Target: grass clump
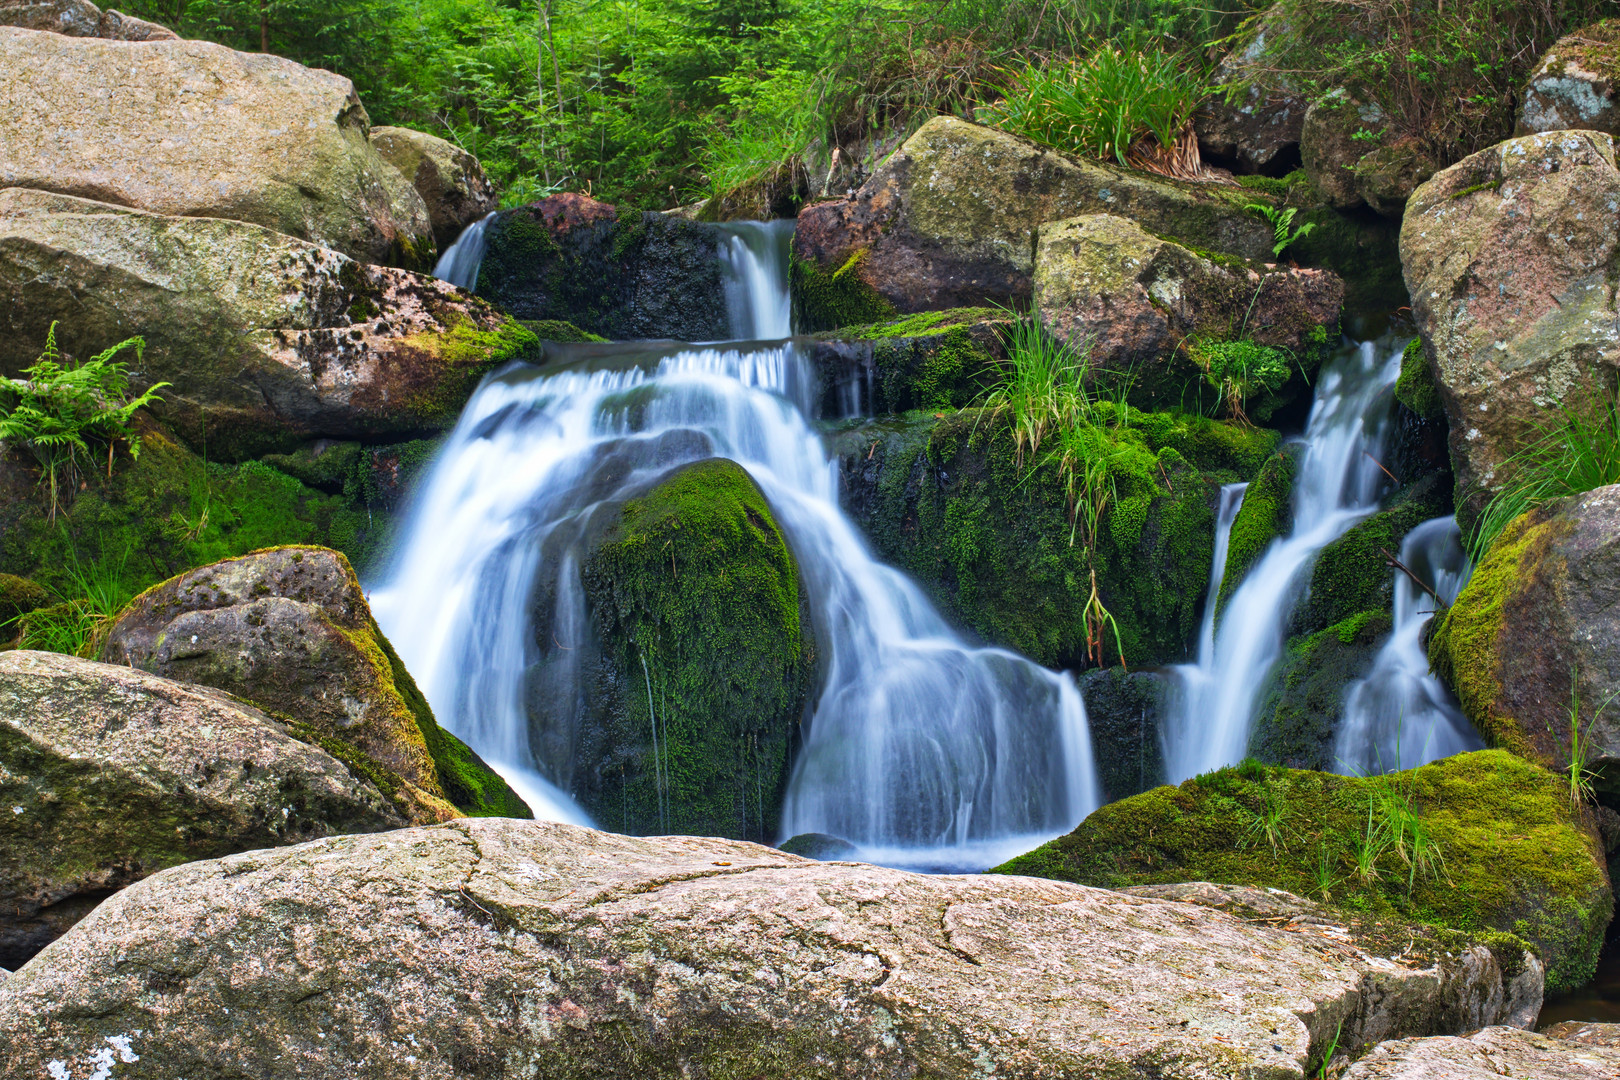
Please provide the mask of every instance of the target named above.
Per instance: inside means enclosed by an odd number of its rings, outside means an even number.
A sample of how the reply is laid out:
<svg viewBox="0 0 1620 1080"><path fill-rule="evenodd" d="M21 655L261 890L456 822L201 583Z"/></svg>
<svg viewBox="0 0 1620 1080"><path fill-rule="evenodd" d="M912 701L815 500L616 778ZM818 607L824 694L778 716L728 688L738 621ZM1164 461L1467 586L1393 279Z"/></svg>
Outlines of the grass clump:
<svg viewBox="0 0 1620 1080"><path fill-rule="evenodd" d="M1264 766L1254 762L1193 778L1178 787L1161 787L1101 808L1072 832L992 871L1051 877L1104 888L1197 881L1277 888L1330 902L1350 918L1393 919L1474 935L1509 934L1531 943L1546 964L1549 993L1578 986L1592 975L1613 904L1601 852L1582 828L1579 809L1570 804L1564 779L1501 749L1455 756L1411 770L1372 777L1350 777Z"/></svg>
<svg viewBox="0 0 1620 1080"><path fill-rule="evenodd" d="M107 470L110 477L116 441L123 441L131 458L140 456L140 437L130 426L136 411L159 399L155 391L170 384L159 383L133 398L128 393L128 366L115 358L126 349L132 349L139 364L145 343L139 336L119 343L78 365L60 353L55 338L57 323L52 322L41 356L16 379L0 378L0 443L10 442L26 448L41 465L41 481L49 490L50 517L55 517L60 505L60 484L75 485L93 460L92 443L107 445Z"/></svg>
<svg viewBox="0 0 1620 1080"><path fill-rule="evenodd" d="M1246 425L1250 423L1245 407L1251 397L1277 391L1287 383L1293 371L1292 354L1286 349L1261 345L1249 340L1213 341L1194 339L1187 343L1193 360L1203 370L1205 381L1215 389L1227 415Z"/></svg>
<svg viewBox="0 0 1620 1080"><path fill-rule="evenodd" d="M1469 538L1470 555L1478 564L1510 523L1528 511L1556 500L1620 482L1620 403L1612 396L1592 414L1565 408L1556 420L1538 425L1539 437L1508 459L1502 468L1510 477L1487 504Z"/></svg>

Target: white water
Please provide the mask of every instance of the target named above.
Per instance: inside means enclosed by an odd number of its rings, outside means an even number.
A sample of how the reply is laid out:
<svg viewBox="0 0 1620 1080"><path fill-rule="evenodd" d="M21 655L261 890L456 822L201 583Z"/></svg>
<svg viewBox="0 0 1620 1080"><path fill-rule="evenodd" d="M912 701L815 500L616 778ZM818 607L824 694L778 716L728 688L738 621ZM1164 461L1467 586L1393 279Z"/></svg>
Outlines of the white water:
<svg viewBox="0 0 1620 1080"><path fill-rule="evenodd" d="M433 271L433 276L465 289L474 289L485 250L487 230L496 215L492 213L467 226L452 244L442 254Z"/></svg>
<svg viewBox="0 0 1620 1080"><path fill-rule="evenodd" d="M1436 609L1434 599L1397 568L1394 573L1393 631L1381 648L1367 677L1347 686L1335 747L1336 770L1349 774L1366 775L1413 767L1450 755L1482 748L1484 744L1441 683L1431 673L1423 639L1424 629ZM1469 578L1472 569L1463 548L1460 530L1451 516L1423 522L1404 538L1398 559L1449 605L1454 602Z"/></svg>
<svg viewBox="0 0 1620 1080"><path fill-rule="evenodd" d="M1246 753L1257 696L1284 647L1287 624L1319 551L1373 511L1387 479L1379 465L1390 412L1390 390L1399 373L1402 342L1361 342L1324 367L1319 379L1294 488L1292 533L1273 541L1226 604L1219 620L1201 641L1197 664L1176 667L1176 687L1165 731L1166 767L1172 783L1240 761ZM1212 591L1206 607L1213 608L1218 585Z"/></svg>
<svg viewBox="0 0 1620 1080"><path fill-rule="evenodd" d="M783 836L818 831L847 838L872 859L933 868L983 867L1070 829L1098 804L1084 704L1073 681L1004 650L975 648L958 638L910 579L877 561L838 506L837 466L806 419L815 382L792 346L686 347L660 359L636 362L645 350L595 348L597 359L616 368L544 374L520 367L486 382L469 402L407 519L396 565L372 593L373 610L443 722L528 795L538 816L579 821L583 816L564 794L574 765L570 740L584 704L574 643L589 632L578 557L592 512L685 462L721 455L743 464L764 489L801 567L819 643L820 690L783 807ZM724 250L729 280L749 299L737 332L763 340L790 333L781 226L738 227ZM552 597L551 641L535 642L531 607L537 594ZM545 746L530 746L531 708L544 712Z"/></svg>

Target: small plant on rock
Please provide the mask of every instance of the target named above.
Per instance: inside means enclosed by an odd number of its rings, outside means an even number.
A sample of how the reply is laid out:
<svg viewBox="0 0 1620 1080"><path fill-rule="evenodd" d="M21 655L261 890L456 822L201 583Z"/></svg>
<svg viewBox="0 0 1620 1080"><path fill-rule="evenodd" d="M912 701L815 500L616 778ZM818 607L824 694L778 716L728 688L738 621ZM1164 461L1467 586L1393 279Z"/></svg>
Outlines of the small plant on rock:
<svg viewBox="0 0 1620 1080"><path fill-rule="evenodd" d="M1571 699L1569 707L1569 759L1565 769L1571 802L1575 804L1597 801L1593 785L1596 772L1588 766L1591 755L1590 729L1620 691L1612 692L1597 709L1583 731L1580 718L1580 704L1577 669L1571 667Z"/></svg>
<svg viewBox="0 0 1620 1080"><path fill-rule="evenodd" d="M1314 223L1308 222L1296 227L1292 225L1298 211L1296 207L1279 208L1264 204L1252 203L1246 205L1245 209L1259 214L1272 224L1274 231L1274 256L1280 257L1283 251L1294 243L1308 235L1314 230Z"/></svg>
<svg viewBox="0 0 1620 1080"><path fill-rule="evenodd" d="M109 476L116 442L123 439L131 457L139 456L140 440L129 424L138 409L160 399L155 392L169 384L160 382L134 398L128 395L128 366L114 358L121 352L132 347L139 363L145 344L139 336L119 343L81 364L72 364L60 351L55 342L56 323L51 323L43 353L18 379L0 379L0 440L25 447L42 466L42 482L48 486L52 519L60 506L60 486L65 480L70 486L95 459L92 443L106 443Z"/></svg>
<svg viewBox="0 0 1620 1080"><path fill-rule="evenodd" d="M1216 389L1229 415L1243 424L1249 424L1245 407L1252 396L1277 390L1287 382L1291 374L1290 356L1285 350L1245 340L1231 341L1206 341L1194 339L1187 343L1192 359L1204 370L1206 382Z"/></svg>
<svg viewBox="0 0 1620 1080"><path fill-rule="evenodd" d="M1240 845L1244 847L1257 846L1263 839L1275 854L1281 850L1288 831L1285 824L1291 814L1291 810L1273 781L1261 786L1261 806L1256 810L1248 810L1250 818Z"/></svg>

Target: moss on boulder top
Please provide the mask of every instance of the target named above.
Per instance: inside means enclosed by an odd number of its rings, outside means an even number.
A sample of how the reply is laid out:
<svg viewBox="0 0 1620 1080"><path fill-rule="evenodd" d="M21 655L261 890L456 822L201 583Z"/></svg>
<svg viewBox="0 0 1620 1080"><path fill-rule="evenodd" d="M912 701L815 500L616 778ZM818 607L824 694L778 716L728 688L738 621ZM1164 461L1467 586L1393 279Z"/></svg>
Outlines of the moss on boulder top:
<svg viewBox="0 0 1620 1080"><path fill-rule="evenodd" d="M1546 771L1508 752L1487 749L1382 777L1356 778L1248 764L1199 776L1176 787L1161 787L1099 809L1072 832L991 871L1053 878L1106 888L1190 881L1271 887L1325 900L1349 911L1398 918L1478 935L1509 934L1530 942L1544 959L1549 993L1575 988L1591 977L1614 905L1600 848L1583 828L1583 811L1570 803L1567 787ZM1412 874L1393 843L1382 844L1371 876L1358 873L1355 852L1368 834L1369 806L1376 831L1388 800L1406 801L1437 845L1441 859L1433 875ZM1274 820L1275 846L1263 826L1268 816Z"/></svg>
<svg viewBox="0 0 1620 1080"><path fill-rule="evenodd" d="M939 416L917 414L848 428L835 436L834 451L840 455L845 506L882 555L919 579L952 620L988 641L1018 650L1047 666L1087 666L1084 609L1090 596L1092 563L1077 536L1059 466L1045 451L1020 465L1009 418L975 409ZM1251 476L1275 445L1276 434L1179 413L1142 414L1128 409L1129 424L1097 433L1107 444L1117 494L1099 529L1095 566L1100 599L1117 618L1126 661L1132 666L1185 659L1195 629L1213 550L1213 485ZM1110 635L1106 653L1116 652Z"/></svg>
<svg viewBox="0 0 1620 1080"><path fill-rule="evenodd" d="M1334 757L1335 737L1343 711L1346 688L1352 681L1366 676L1372 668L1379 650L1393 626L1388 608L1362 611L1311 635L1293 637L1281 659L1272 667L1260 696L1249 743L1249 753L1261 761L1299 769L1328 770L1344 767Z"/></svg>
<svg viewBox="0 0 1620 1080"><path fill-rule="evenodd" d="M1590 129L1620 137L1620 101L1615 97L1620 90L1620 19L1612 18L1581 28L1557 40L1527 80L1515 135L1573 129Z"/></svg>
<svg viewBox="0 0 1620 1080"><path fill-rule="evenodd" d="M769 842L773 839L814 665L814 637L806 618L798 567L762 491L744 468L728 459L709 459L680 467L617 508L581 566L586 599L597 651L580 730L561 734L550 729L544 702L532 706L538 743L565 737L573 747L570 792L601 826L620 832L719 835Z"/></svg>
<svg viewBox="0 0 1620 1080"><path fill-rule="evenodd" d="M968 308L916 314L893 320L816 334L810 359L822 377L822 415L891 414L920 409L960 409L973 403L1002 378L1009 313L994 308Z"/></svg>
<svg viewBox="0 0 1620 1080"><path fill-rule="evenodd" d="M165 677L224 690L290 722L294 733L326 750L370 779L408 820L425 823L466 815L533 816L521 800L469 748L439 727L428 704L375 623L353 569L341 553L323 548L282 546L191 570L138 595L112 625L103 655L106 661L138 668Z"/></svg>
<svg viewBox="0 0 1620 1080"><path fill-rule="evenodd" d="M1239 587L1248 571L1274 539L1287 533L1292 525L1292 492L1300 448L1291 446L1271 456L1245 491L1242 503L1233 521L1228 543L1227 556L1219 593L1219 601L1224 603Z"/></svg>

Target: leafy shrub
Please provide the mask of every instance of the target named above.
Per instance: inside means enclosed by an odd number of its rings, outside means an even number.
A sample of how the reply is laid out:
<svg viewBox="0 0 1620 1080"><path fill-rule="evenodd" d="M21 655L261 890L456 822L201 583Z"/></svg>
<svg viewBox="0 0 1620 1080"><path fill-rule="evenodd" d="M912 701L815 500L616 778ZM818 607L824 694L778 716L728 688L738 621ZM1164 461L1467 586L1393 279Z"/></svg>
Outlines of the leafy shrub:
<svg viewBox="0 0 1620 1080"><path fill-rule="evenodd" d="M1248 341L1209 341L1193 340L1188 343L1193 360L1205 371L1205 381L1217 390L1230 416L1245 424L1249 423L1245 410L1248 399L1254 395L1278 390L1288 381L1292 370L1290 354L1285 350Z"/></svg>
<svg viewBox="0 0 1620 1080"><path fill-rule="evenodd" d="M76 482L81 468L93 464L91 442L106 443L109 474L115 441L125 440L130 457L139 457L140 438L129 426L136 411L158 399L155 391L170 384L159 383L132 399L128 395L127 366L113 358L127 348L134 348L138 362L145 344L142 338L130 338L78 365L65 361L55 342L55 322L51 323L43 353L24 373L24 379L0 379L0 440L25 447L41 464L43 481L48 485L52 517L59 506L59 481Z"/></svg>

